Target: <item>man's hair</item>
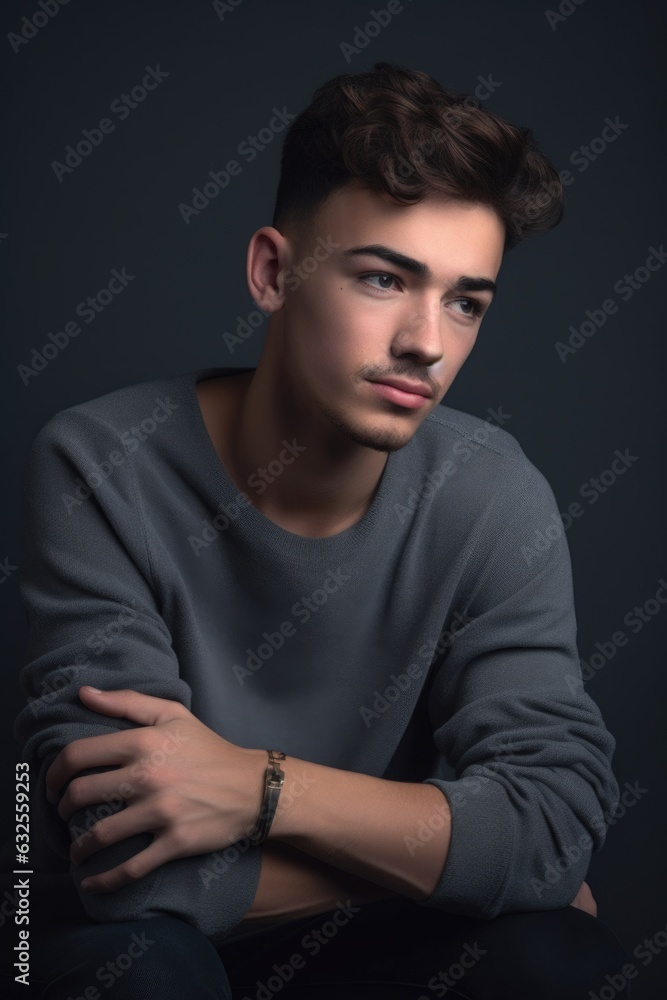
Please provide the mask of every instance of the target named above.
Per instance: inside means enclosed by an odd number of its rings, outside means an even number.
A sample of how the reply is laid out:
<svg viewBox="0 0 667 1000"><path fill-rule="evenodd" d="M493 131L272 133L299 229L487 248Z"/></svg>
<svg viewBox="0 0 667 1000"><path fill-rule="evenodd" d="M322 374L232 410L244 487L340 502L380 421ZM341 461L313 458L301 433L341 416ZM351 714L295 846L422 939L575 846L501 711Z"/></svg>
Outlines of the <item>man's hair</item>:
<svg viewBox="0 0 667 1000"><path fill-rule="evenodd" d="M335 76L317 89L310 104L292 122L283 140L280 177L271 225L281 231L288 230L301 240L311 233L315 214L334 190L354 180L402 204L414 204L429 196L449 196L490 206L501 218L506 228L505 252L525 239L555 227L564 215L564 190L558 171L540 150L530 128L516 126L481 106L478 98L444 87L426 73L387 62L376 62L372 71Z"/></svg>

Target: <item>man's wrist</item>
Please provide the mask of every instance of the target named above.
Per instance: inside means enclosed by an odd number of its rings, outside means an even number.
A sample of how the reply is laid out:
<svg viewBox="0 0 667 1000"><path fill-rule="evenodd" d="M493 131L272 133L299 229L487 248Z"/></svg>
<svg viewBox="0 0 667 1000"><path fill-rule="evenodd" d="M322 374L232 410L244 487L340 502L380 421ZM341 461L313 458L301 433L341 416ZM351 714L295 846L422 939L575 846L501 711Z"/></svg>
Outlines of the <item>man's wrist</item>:
<svg viewBox="0 0 667 1000"><path fill-rule="evenodd" d="M327 769L306 760L287 755L280 764L285 776L283 786L280 792L274 817L267 835L266 841L282 840L287 841L303 832L313 822L317 819L317 807L313 804L309 791L321 778L322 773Z"/></svg>
<svg viewBox="0 0 667 1000"><path fill-rule="evenodd" d="M260 806L256 813L254 823L248 828L248 836L255 847L266 840L273 821L279 800L285 775L281 766L286 757L285 753L278 750L272 749L267 751L260 751L265 762L264 771L264 781Z"/></svg>
<svg viewBox="0 0 667 1000"><path fill-rule="evenodd" d="M268 755L266 750L260 749L248 749L246 753L253 758L252 763L256 776L253 782L248 808L245 819L245 823L242 836L249 837L256 827L264 801L266 784L266 771L268 763Z"/></svg>

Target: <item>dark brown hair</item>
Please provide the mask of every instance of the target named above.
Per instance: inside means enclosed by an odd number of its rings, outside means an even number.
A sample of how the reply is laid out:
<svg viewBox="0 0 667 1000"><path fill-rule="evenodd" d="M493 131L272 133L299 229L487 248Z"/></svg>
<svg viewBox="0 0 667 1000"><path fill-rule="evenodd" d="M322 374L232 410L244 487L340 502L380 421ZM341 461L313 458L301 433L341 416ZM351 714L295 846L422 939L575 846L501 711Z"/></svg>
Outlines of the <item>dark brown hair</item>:
<svg viewBox="0 0 667 1000"><path fill-rule="evenodd" d="M488 205L497 212L506 226L505 252L524 239L556 227L564 215L564 192L559 173L540 150L530 128L516 126L483 107L474 96L444 88L429 74L387 62L376 62L372 71L335 76L317 89L309 106L291 123L283 141L280 176L272 223L277 230L291 229L299 240L312 230L313 217L333 190L354 180L402 204L414 204L429 196L450 196Z"/></svg>

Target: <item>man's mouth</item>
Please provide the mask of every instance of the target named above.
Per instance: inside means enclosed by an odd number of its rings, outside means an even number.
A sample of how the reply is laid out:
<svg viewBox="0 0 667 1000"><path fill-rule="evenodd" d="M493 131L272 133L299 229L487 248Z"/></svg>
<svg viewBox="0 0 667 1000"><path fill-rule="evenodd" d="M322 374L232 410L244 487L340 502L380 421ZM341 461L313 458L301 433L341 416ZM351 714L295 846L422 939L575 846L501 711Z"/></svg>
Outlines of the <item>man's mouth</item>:
<svg viewBox="0 0 667 1000"><path fill-rule="evenodd" d="M378 393L390 401L402 406L415 409L425 405L428 399L432 398L433 393L430 388L423 383L413 382L403 379L391 378L384 380L368 380Z"/></svg>

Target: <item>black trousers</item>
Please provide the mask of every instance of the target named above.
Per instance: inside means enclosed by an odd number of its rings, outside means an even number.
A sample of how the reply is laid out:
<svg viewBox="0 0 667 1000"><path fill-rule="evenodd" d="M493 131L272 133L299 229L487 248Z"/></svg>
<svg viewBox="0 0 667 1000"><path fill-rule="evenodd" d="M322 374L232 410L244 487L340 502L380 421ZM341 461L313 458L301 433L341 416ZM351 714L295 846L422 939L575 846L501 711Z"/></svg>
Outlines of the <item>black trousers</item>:
<svg viewBox="0 0 667 1000"><path fill-rule="evenodd" d="M43 1000L218 1000L271 1000L278 996L294 1000L433 1000L444 997L478 1000L602 1000L631 996L621 970L630 959L615 934L602 921L570 906L558 910L509 914L490 920L466 918L418 905L404 896L355 906L342 899L335 909L263 930L250 940L215 944L200 931L179 918L167 915L144 920L99 924L82 918L68 922L51 921L37 933L32 951L32 995Z"/></svg>

